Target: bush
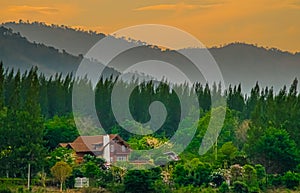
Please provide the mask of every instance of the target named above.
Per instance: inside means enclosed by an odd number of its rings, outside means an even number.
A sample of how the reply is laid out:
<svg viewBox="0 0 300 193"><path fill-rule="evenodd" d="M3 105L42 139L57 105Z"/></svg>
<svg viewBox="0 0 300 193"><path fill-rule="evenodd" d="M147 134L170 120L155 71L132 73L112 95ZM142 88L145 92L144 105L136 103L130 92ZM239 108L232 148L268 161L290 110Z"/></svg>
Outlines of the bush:
<svg viewBox="0 0 300 193"><path fill-rule="evenodd" d="M106 189L110 191L110 192L117 193L124 193L125 191L124 185L121 183L115 183L111 182L113 183L108 183Z"/></svg>
<svg viewBox="0 0 300 193"><path fill-rule="evenodd" d="M250 188L249 186L249 192L252 193L260 193L261 192L259 188L260 187L255 186L251 186Z"/></svg>
<svg viewBox="0 0 300 193"><path fill-rule="evenodd" d="M273 186L273 187L277 188L283 185L282 182L282 177L279 175L268 175L268 184Z"/></svg>
<svg viewBox="0 0 300 193"><path fill-rule="evenodd" d="M252 186L256 186L257 184L257 173L256 169L252 166L247 164L243 167L244 171L243 176L244 181L246 182L249 187Z"/></svg>
<svg viewBox="0 0 300 193"><path fill-rule="evenodd" d="M12 192L9 188L5 187L1 187L0 189L0 193L12 193Z"/></svg>
<svg viewBox="0 0 300 193"><path fill-rule="evenodd" d="M222 173L218 172L214 172L210 177L210 181L217 187L221 186L224 181L225 181L224 176L223 177Z"/></svg>
<svg viewBox="0 0 300 193"><path fill-rule="evenodd" d="M198 192L205 193L216 193L216 191L215 190L211 188L207 188L195 187L191 185L187 185L189 186L184 186L180 187L173 191L171 192L178 193L200 193Z"/></svg>
<svg viewBox="0 0 300 193"><path fill-rule="evenodd" d="M255 165L255 168L257 172L257 178L259 186L259 187L261 190L265 190L267 188L266 183L266 174L265 167L260 164L256 164L258 165Z"/></svg>
<svg viewBox="0 0 300 193"><path fill-rule="evenodd" d="M282 180L283 184L287 187L286 188L290 189L294 189L298 187L299 186L300 178L299 174L289 171L288 172L287 171L283 177L282 175Z"/></svg>
<svg viewBox="0 0 300 193"><path fill-rule="evenodd" d="M105 189L101 188L97 188L87 187L89 188L85 188L81 189L81 192L84 193L107 193L107 191Z"/></svg>
<svg viewBox="0 0 300 193"><path fill-rule="evenodd" d="M5 186L20 185L27 185L27 179L15 178L0 178L0 184L7 185Z"/></svg>
<svg viewBox="0 0 300 193"><path fill-rule="evenodd" d="M235 181L233 184L233 188L232 189L234 193L247 193L249 192L247 184L246 184L243 182L239 181Z"/></svg>
<svg viewBox="0 0 300 193"><path fill-rule="evenodd" d="M229 191L229 187L227 183L225 182L223 182L219 188L218 191L219 189L219 193L228 193Z"/></svg>

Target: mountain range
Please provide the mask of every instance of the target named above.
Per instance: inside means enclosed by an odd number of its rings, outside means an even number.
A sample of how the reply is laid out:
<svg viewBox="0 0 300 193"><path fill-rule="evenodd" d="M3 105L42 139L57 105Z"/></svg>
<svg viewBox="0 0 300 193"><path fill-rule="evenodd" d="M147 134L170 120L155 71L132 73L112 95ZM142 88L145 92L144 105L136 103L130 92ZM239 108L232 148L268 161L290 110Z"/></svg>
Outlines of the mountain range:
<svg viewBox="0 0 300 193"><path fill-rule="evenodd" d="M47 75L51 75L57 72L65 73L75 72L83 57L92 46L107 35L100 33L89 31L77 30L66 26L48 25L38 22L29 23L27 22L10 22L8 23L3 23L0 29L0 60L3 61L4 65L11 68L18 68L23 71L29 68L33 65L38 66L40 71ZM213 47L208 49L217 63L221 71L226 84L231 84L235 85L241 83L244 92L248 93L257 81L262 86L273 86L276 92L285 85L290 85L293 79L300 77L300 53L292 53L273 48L260 47L256 45L243 43L231 43L226 45L218 47ZM113 61L115 66L123 68L136 60L141 60L147 55L146 59L167 59L167 62L174 63L180 63L180 68L185 68L183 61L172 51L164 51L152 46L144 46L135 53L141 57L138 59L130 57L130 54L125 57L120 57ZM197 54L197 48L186 48L191 53ZM118 68L115 69L109 68L109 73L118 74ZM115 42L122 45L125 40L115 38ZM125 42L132 45L138 42ZM97 61L90 60L91 65ZM199 78L204 81L203 77Z"/></svg>

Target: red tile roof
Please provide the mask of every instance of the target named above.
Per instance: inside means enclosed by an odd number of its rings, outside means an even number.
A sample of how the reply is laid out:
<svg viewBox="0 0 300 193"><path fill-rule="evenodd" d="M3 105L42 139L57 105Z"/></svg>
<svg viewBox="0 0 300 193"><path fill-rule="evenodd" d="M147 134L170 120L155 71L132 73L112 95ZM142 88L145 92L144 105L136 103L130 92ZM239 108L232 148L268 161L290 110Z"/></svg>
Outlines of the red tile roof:
<svg viewBox="0 0 300 193"><path fill-rule="evenodd" d="M59 146L62 147L67 147L68 143L59 143Z"/></svg>
<svg viewBox="0 0 300 193"><path fill-rule="evenodd" d="M73 149L76 151L74 152L87 152L102 151L103 147L103 136L105 135L98 135L96 136L80 136L75 140L71 143L69 143L64 147L68 146ZM110 137L110 141L114 139L117 135L115 134L110 134L109 137ZM95 145L97 144L102 145L98 148L100 149L95 149ZM60 146L66 145L62 143L61 142Z"/></svg>

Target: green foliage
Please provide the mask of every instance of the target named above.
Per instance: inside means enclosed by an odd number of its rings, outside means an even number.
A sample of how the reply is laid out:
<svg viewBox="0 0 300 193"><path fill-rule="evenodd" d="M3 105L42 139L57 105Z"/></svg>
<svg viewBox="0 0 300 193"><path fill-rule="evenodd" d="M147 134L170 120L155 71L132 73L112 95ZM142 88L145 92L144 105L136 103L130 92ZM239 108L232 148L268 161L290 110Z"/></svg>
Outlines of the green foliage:
<svg viewBox="0 0 300 193"><path fill-rule="evenodd" d="M83 175L86 177L90 178L94 178L100 175L100 171L101 173L99 166L93 162L89 161L83 164L85 165L81 166L83 167Z"/></svg>
<svg viewBox="0 0 300 193"><path fill-rule="evenodd" d="M207 163L202 163L198 158L194 158L194 159L185 163L177 163L172 174L172 178L173 178L175 183L181 186L191 185L196 186L200 186L208 183L210 179L210 175L212 170L210 165Z"/></svg>
<svg viewBox="0 0 300 193"><path fill-rule="evenodd" d="M45 150L43 146L43 132L44 128L43 124L43 120L40 109L39 99L39 90L40 86L38 81L37 68L33 68L22 76L19 70L16 75L12 69L7 76L4 76L4 82L0 83L4 85L5 106L7 107L0 109L1 114L0 121L1 126L0 129L0 136L5 136L0 138L1 143L0 147L0 151L2 155L2 159L0 159L1 175L24 177L27 172L27 165L30 163L33 169L33 172L37 172L42 165L42 162L45 155ZM0 77L0 82L3 77L3 73ZM4 93L0 93L1 96Z"/></svg>
<svg viewBox="0 0 300 193"><path fill-rule="evenodd" d="M79 135L77 128L72 117L68 117L64 116L59 118L56 114L52 119L47 120L44 125L45 125L45 127L44 140L47 141L47 146L51 149L53 149L57 147L59 143L64 143L73 142Z"/></svg>
<svg viewBox="0 0 300 193"><path fill-rule="evenodd" d="M82 188L80 191L83 193L106 193L108 192L104 189L100 188L86 187L87 188Z"/></svg>
<svg viewBox="0 0 300 193"><path fill-rule="evenodd" d="M275 188L277 188L283 186L282 176L277 174L270 174L272 175L268 175L268 185L270 185Z"/></svg>
<svg viewBox="0 0 300 193"><path fill-rule="evenodd" d="M51 173L60 183L60 191L62 191L63 185L63 184L67 178L71 175L72 171L72 169L66 162L60 161L61 162L57 162L51 169Z"/></svg>
<svg viewBox="0 0 300 193"><path fill-rule="evenodd" d="M5 187L0 187L0 193L12 193L12 192L9 188Z"/></svg>
<svg viewBox="0 0 300 193"><path fill-rule="evenodd" d="M213 172L210 177L210 181L217 187L221 186L221 184L223 184L225 180L224 175L224 174L219 171L215 172Z"/></svg>
<svg viewBox="0 0 300 193"><path fill-rule="evenodd" d="M266 171L264 167L260 164L257 164L254 166L256 170L258 183L260 188L263 189L267 188L266 187Z"/></svg>
<svg viewBox="0 0 300 193"><path fill-rule="evenodd" d="M129 170L124 178L125 192L133 192L131 193L140 192L153 192L154 190L155 181L160 178L160 174L155 171L151 170Z"/></svg>
<svg viewBox="0 0 300 193"><path fill-rule="evenodd" d="M184 192L215 191L211 189L201 189L200 186L207 186L211 182L222 189L227 190L224 184L225 172L217 173L221 171L229 171L228 166L235 164L230 169L233 185L233 190L246 192L245 185L249 187L249 192L258 192L258 187L265 189L267 182L276 187L284 185L289 188L297 187L299 174L299 149L300 125L299 121L300 111L300 97L297 91L298 80L294 80L289 90L285 86L278 94L274 94L272 89L266 88L260 89L258 84L252 89L250 97L245 97L241 91L241 85L229 87L224 96L215 83L210 89L208 84L204 85L196 83L192 89L188 89L186 85L169 85L165 82L156 85L152 82L141 84L134 89L130 97L130 110L135 121L124 121L125 125L145 133L155 129L155 124L145 129L142 125L151 118L148 109L152 102L158 100L165 104L168 115L165 122L156 133L145 136L137 136L124 130L115 120L111 107L111 94L113 86L118 86L124 89L132 87L137 80L130 82L115 81L113 77L109 78L101 78L95 89L96 107L102 125L107 133L117 133L127 140L133 149L144 150L153 149L167 143L171 136L175 133L180 121L181 113L191 113L180 111L180 99L189 102L189 93L193 92L198 96L201 114L196 134L186 150L180 156L182 160L171 164L171 169L165 169L170 165L158 167L160 171L151 170L137 171L129 171L112 167L108 171L104 165L104 160L90 156L86 156L83 163L77 166L74 161L74 152L63 148L56 148L58 143L71 142L79 135L71 115L72 107L72 86L76 84L81 85L84 91L88 93L93 91L90 83L87 79L75 80L70 74L65 77L58 74L50 78L38 74L37 69L33 68L22 75L20 71L9 70L5 71L1 63L0 68L0 175L26 178L28 162L32 167L33 177L44 168L46 172L58 162L62 160L74 168L71 178L84 175L94 180L94 185L110 188L115 191L141 192L166 191ZM203 156L199 156L198 151L212 114L211 102L225 100L225 95L228 103L224 124L216 144ZM165 157L153 155L142 155L138 153L131 158L151 160L158 166L167 161ZM83 134L99 134L96 128L93 132L83 130ZM181 121L183 125L189 122L188 118ZM184 134L191 135L187 126ZM180 96L176 96L174 89L179 90ZM266 176L275 172L280 175ZM290 170L298 173L286 172ZM192 107L191 112L195 111Z"/></svg>
<svg viewBox="0 0 300 193"><path fill-rule="evenodd" d="M258 185L257 182L257 172L255 168L253 166L249 165L245 165L244 167L243 165L243 170L244 170L243 174L243 178L245 182L249 187L253 187Z"/></svg>
<svg viewBox="0 0 300 193"><path fill-rule="evenodd" d="M234 86L233 90L230 84L227 95L227 105L228 105L230 109L235 110L241 112L244 110L244 104L245 106L244 98L241 91L241 84L237 85L239 86Z"/></svg>
<svg viewBox="0 0 300 193"><path fill-rule="evenodd" d="M83 160L84 158L84 163L91 162L97 165L98 167L103 169L106 168L105 163L106 163L105 159L91 155L87 154L85 156L84 154Z"/></svg>
<svg viewBox="0 0 300 193"><path fill-rule="evenodd" d="M235 181L233 184L232 191L235 193L247 193L249 192L247 184L246 184L243 182L239 181Z"/></svg>
<svg viewBox="0 0 300 193"><path fill-rule="evenodd" d="M229 187L227 183L225 182L224 181L218 189L219 193L229 193L230 189L229 191Z"/></svg>
<svg viewBox="0 0 300 193"><path fill-rule="evenodd" d="M294 172L289 171L287 172L282 177L282 179L283 183L286 187L290 189L294 189L298 187L299 187L300 183L300 175L298 173L294 173Z"/></svg>
<svg viewBox="0 0 300 193"><path fill-rule="evenodd" d="M54 166L57 162L61 161L65 162L71 166L74 166L75 164L75 153L72 149L68 149L63 147L58 147L60 148L57 148L50 153L50 155L47 160L47 168L49 168L49 169Z"/></svg>
<svg viewBox="0 0 300 193"><path fill-rule="evenodd" d="M235 158L236 154L237 156L238 149L234 146L232 142L227 142L222 145L222 146L219 150L218 160L222 161L224 166L225 167L229 165L233 164L233 162Z"/></svg>
<svg viewBox="0 0 300 193"><path fill-rule="evenodd" d="M237 181L241 181L242 180L243 172L244 172L242 167L240 165L237 164L233 165L230 167L230 175L233 177L231 178L233 182Z"/></svg>
<svg viewBox="0 0 300 193"><path fill-rule="evenodd" d="M256 137L250 133L250 137L246 147L248 153L254 162L261 164L265 166L268 173L283 173L291 168L295 168L297 164L299 159L299 155L296 144L290 137L287 131L270 127L265 130L260 137ZM254 128L251 132L255 132Z"/></svg>

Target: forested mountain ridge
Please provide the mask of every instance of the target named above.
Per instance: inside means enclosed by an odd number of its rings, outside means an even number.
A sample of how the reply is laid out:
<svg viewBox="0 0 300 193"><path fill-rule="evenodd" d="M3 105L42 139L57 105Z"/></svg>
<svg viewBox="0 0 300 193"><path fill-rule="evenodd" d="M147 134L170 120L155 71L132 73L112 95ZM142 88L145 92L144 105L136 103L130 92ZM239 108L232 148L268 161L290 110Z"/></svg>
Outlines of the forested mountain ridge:
<svg viewBox="0 0 300 193"><path fill-rule="evenodd" d="M63 48L67 52L73 55L77 56L80 54L84 54L98 41L106 36L103 34L90 31L82 31L73 29L63 25L47 25L43 23L39 22L28 23L22 22L17 23L15 22L8 22L1 25L12 29L16 32L20 32L22 36L26 37L30 42L42 43L48 46L51 46L63 50Z"/></svg>
<svg viewBox="0 0 300 193"><path fill-rule="evenodd" d="M22 73L27 70L34 66L38 67L39 71L48 77L57 73L64 75L64 76L71 73L75 73L79 65L83 59L83 55L75 56L70 54L63 50L62 51L56 48L47 46L41 43L33 43L28 41L26 37L22 37L20 33L16 33L11 30L1 26L0 29L0 59L6 67L10 68L19 69ZM108 76L120 74L112 68L106 68L105 72ZM89 60L85 60L87 65L103 65L95 61Z"/></svg>
<svg viewBox="0 0 300 193"><path fill-rule="evenodd" d="M53 47L48 47L40 43L31 43L24 37L19 34L14 33L12 30L0 27L0 58L7 67L18 69L22 71L28 70L32 66L37 66L40 70L46 74L55 74L56 72L69 73L75 70L79 64L81 60L81 58L71 55L66 52L61 52L57 49Z"/></svg>
<svg viewBox="0 0 300 193"><path fill-rule="evenodd" d="M233 85L241 83L243 86L242 91L248 93L255 84L258 81L261 86L272 86L276 92L285 85L289 85L293 79L300 76L300 53L295 53L285 52L275 48L269 48L259 47L256 45L241 43L232 43L224 46L208 48L209 50L217 62L222 73L226 84L233 84ZM76 30L65 26L49 25L39 22L35 22L31 23L27 22L20 22L18 23L12 22L1 24L4 26L12 28L14 32L18 32L32 42L38 42L49 46L53 46L61 52L63 50L74 55L84 54L99 40L107 36L103 34L90 31ZM138 50L137 55L142 56L146 54L150 56L150 58L162 55L158 57L163 57L168 55L172 56L170 62L175 62L180 61L178 58L173 56L171 52L160 52L155 48L149 48ZM132 62L132 58L126 57L128 58L122 58L121 62L128 63ZM69 71L70 69L66 68L59 71ZM190 52L197 51L197 49L189 49ZM10 65L10 62L4 62L5 65ZM5 45L8 50L10 45ZM42 63L39 68L43 69ZM66 59L69 63L72 60ZM128 42L133 44L136 42Z"/></svg>

